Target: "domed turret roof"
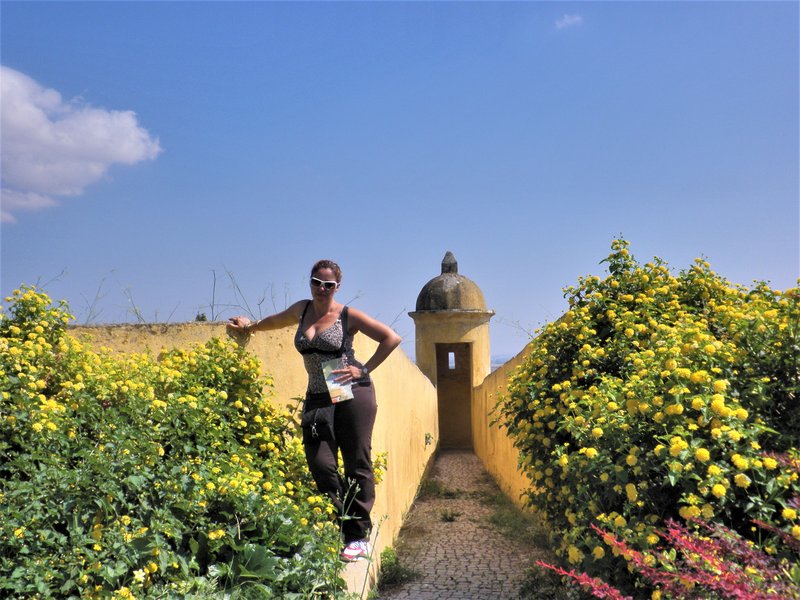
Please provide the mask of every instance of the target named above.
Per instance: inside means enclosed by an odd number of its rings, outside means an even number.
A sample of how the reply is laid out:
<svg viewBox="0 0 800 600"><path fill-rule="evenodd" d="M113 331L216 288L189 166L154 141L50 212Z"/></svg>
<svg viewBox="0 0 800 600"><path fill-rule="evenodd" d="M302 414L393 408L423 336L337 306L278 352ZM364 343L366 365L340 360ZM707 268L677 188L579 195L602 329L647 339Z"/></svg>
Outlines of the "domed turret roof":
<svg viewBox="0 0 800 600"><path fill-rule="evenodd" d="M452 253L448 250L441 264L442 270L441 274L427 282L420 292L416 302L416 311L486 311L486 304L482 291L472 280L458 273L457 261Z"/></svg>

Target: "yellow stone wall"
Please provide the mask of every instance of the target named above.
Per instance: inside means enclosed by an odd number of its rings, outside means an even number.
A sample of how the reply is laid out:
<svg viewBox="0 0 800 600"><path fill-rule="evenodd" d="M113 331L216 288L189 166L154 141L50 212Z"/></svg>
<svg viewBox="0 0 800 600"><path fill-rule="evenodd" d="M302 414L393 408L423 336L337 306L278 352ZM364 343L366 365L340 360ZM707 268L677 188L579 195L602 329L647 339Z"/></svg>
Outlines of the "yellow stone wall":
<svg viewBox="0 0 800 600"><path fill-rule="evenodd" d="M515 448L505 429L491 423L498 417L493 411L499 398L507 392L507 381L530 351L527 346L522 352L490 374L481 384L473 389L472 408L472 422L474 451L503 492L519 506L523 507L522 493L531 486L529 478L518 470L520 452Z"/></svg>
<svg viewBox="0 0 800 600"><path fill-rule="evenodd" d="M148 352L155 355L164 350L176 348L187 348L192 345L204 343L213 337L223 337L227 336L225 324L216 323L177 323L173 324L140 324L85 326L70 327L70 334L78 338L90 336L94 348L106 347L114 351L128 353ZM275 400L283 404L294 404L292 398L303 396L307 379L301 356L294 350L293 341L294 330L285 329L276 331L261 332L247 341L246 348L261 360L263 371L268 372L274 379Z"/></svg>
<svg viewBox="0 0 800 600"><path fill-rule="evenodd" d="M393 544L436 449L439 438L436 389L402 350L398 348L372 375L377 395L378 411L373 436L373 455L386 452L388 456L387 469L382 483L377 487L375 504L372 514L378 533L374 548L374 561L370 564L363 561L349 566L343 574L351 591L369 590L375 582L381 549ZM129 353L149 352L155 354L165 349L187 348L193 344L201 344L213 337L226 336L225 325L216 323L159 324L70 327L70 334L80 339L90 339L93 348L106 347L114 351ZM294 405L296 398L304 395L307 379L302 359L293 346L294 329L261 332L251 337L245 348L261 360L263 370L273 376L275 401ZM376 343L360 334L353 340L356 357L364 361L374 352Z"/></svg>

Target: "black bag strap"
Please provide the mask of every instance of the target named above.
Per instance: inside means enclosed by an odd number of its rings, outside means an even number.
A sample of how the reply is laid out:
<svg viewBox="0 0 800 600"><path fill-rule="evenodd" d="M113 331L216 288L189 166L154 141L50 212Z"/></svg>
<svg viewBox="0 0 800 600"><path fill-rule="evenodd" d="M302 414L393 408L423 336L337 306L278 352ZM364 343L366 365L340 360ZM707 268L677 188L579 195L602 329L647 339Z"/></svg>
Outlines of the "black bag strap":
<svg viewBox="0 0 800 600"><path fill-rule="evenodd" d="M301 315L300 321L300 325L302 326L305 316L311 304L311 300L308 300L305 306Z"/></svg>
<svg viewBox="0 0 800 600"><path fill-rule="evenodd" d="M349 335L348 328L348 307L344 306L341 312L340 316L342 323L343 337L341 350L344 350L345 341Z"/></svg>

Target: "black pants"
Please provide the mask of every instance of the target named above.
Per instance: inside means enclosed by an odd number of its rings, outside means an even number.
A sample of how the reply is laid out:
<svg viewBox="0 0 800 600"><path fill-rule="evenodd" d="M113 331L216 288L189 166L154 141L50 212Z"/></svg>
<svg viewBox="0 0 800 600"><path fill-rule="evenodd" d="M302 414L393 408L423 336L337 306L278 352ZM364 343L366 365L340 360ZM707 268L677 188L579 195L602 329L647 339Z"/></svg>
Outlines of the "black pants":
<svg viewBox="0 0 800 600"><path fill-rule="evenodd" d="M366 538L371 528L370 512L375 501L375 488L371 454L372 433L377 410L375 395L371 381L354 383L352 387L354 398L334 405L334 437L327 436L313 437L308 429L303 430L303 441L307 463L319 491L329 496L337 509L344 537L345 543ZM319 406L326 396L314 394L306 397L306 410L311 406ZM340 475L338 467L338 453L340 449L342 454L344 479Z"/></svg>

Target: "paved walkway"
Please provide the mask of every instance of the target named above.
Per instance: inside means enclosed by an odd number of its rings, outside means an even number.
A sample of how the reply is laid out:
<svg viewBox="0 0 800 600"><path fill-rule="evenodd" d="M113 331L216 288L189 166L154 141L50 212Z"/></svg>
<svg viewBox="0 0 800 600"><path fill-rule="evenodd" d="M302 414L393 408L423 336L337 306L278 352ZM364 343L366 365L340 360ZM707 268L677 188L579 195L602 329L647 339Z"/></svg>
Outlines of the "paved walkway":
<svg viewBox="0 0 800 600"><path fill-rule="evenodd" d="M496 503L490 501L500 492L478 458L470 451L441 451L419 498L415 503L400 532L397 547L399 563L420 573L417 578L407 583L380 591L378 598L382 600L448 600L515 599L520 597L520 587L535 559L544 557L544 553L530 544L505 537L488 519L495 510Z"/></svg>

